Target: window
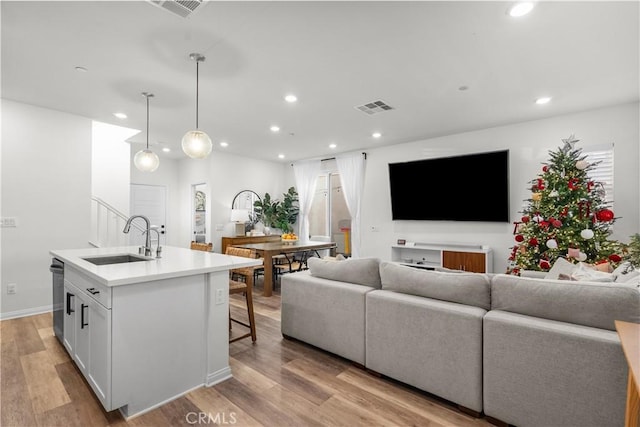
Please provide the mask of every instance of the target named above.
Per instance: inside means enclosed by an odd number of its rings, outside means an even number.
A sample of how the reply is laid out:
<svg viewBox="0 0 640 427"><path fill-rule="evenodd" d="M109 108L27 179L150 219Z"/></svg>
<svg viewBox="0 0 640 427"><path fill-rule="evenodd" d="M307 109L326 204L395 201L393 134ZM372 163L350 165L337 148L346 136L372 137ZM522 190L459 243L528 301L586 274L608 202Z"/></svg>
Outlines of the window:
<svg viewBox="0 0 640 427"><path fill-rule="evenodd" d="M588 175L593 181L602 183L604 188L605 194L604 202L610 207L613 207L614 197L614 148L612 143L607 145L589 148L583 150L582 154L586 156L586 160L590 163L594 163L599 162L595 168L589 171Z"/></svg>
<svg viewBox="0 0 640 427"><path fill-rule="evenodd" d="M346 255L350 255L350 216L341 187L340 177L339 174L332 172L325 172L318 177L316 185L316 189L310 210L309 219L309 228L310 236L314 236L326 238L337 243L337 253L341 253Z"/></svg>

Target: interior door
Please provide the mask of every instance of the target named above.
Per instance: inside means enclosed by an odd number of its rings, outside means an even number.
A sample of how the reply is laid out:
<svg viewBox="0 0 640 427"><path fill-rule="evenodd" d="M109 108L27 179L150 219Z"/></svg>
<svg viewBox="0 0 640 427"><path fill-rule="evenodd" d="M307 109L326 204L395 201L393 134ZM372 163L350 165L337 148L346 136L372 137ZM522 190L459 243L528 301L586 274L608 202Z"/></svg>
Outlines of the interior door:
<svg viewBox="0 0 640 427"><path fill-rule="evenodd" d="M162 246L166 245L166 235L167 231L166 224L166 187L162 186L138 184L131 184L130 199L130 215L143 215L150 219L151 226L157 226L160 234L160 243ZM131 236L130 245L140 245L145 243L145 237L137 230L132 227L130 232ZM157 237L156 232L151 232L152 245L155 249ZM144 226L144 222L139 220L135 220L138 225Z"/></svg>

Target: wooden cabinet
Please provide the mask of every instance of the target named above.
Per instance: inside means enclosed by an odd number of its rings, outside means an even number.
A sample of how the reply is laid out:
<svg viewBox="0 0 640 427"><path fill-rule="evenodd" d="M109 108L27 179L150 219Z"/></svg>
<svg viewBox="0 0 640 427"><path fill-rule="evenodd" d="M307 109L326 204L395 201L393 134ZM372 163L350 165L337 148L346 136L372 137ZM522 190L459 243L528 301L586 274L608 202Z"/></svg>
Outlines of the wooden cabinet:
<svg viewBox="0 0 640 427"><path fill-rule="evenodd" d="M281 241L281 235L270 235L268 236L249 236L227 237L222 237L221 249L220 253L226 253L226 248L230 245L234 245L252 243L275 242Z"/></svg>
<svg viewBox="0 0 640 427"><path fill-rule="evenodd" d="M424 243L416 243L407 245L392 245L392 261L397 262L414 267L427 269L444 268L474 272L486 273L491 272L493 268L492 253L491 249L482 245L450 244Z"/></svg>
<svg viewBox="0 0 640 427"><path fill-rule="evenodd" d="M444 250L442 253L442 266L446 268L473 272L486 273L486 254L484 253L453 251Z"/></svg>

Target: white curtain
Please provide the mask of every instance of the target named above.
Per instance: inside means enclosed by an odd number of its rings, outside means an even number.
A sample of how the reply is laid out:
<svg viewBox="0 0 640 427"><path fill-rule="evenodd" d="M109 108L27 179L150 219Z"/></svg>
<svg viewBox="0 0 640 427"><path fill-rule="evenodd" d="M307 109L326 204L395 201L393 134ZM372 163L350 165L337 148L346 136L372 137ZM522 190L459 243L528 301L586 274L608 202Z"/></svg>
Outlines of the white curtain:
<svg viewBox="0 0 640 427"><path fill-rule="evenodd" d="M351 216L351 256L358 259L360 255L361 239L361 200L364 184L365 157L364 153L356 153L340 156L336 156L336 162L347 207Z"/></svg>
<svg viewBox="0 0 640 427"><path fill-rule="evenodd" d="M315 191L316 181L321 171L321 160L308 160L295 163L293 165L295 181L299 200L299 208L298 225L299 229L298 236L303 241L309 241L309 214Z"/></svg>

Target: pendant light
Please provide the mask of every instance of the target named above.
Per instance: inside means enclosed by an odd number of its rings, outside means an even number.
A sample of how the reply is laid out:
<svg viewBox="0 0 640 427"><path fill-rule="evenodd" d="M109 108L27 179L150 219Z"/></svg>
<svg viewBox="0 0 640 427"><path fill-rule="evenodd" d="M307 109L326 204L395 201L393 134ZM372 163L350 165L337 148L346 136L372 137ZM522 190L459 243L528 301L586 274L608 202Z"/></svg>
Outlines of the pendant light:
<svg viewBox="0 0 640 427"><path fill-rule="evenodd" d="M153 172L158 168L159 164L159 158L154 152L149 149L149 98L154 96L153 94L145 92L141 94L146 98L147 112L146 144L146 149L138 151L135 155L134 160L134 164L136 168L143 172Z"/></svg>
<svg viewBox="0 0 640 427"><path fill-rule="evenodd" d="M183 136L181 144L185 154L192 158L201 159L206 158L210 153L212 149L212 142L209 136L205 132L198 130L198 93L199 71L199 63L204 62L205 58L204 56L198 53L191 53L189 57L192 60L196 61L196 129L188 132Z"/></svg>

